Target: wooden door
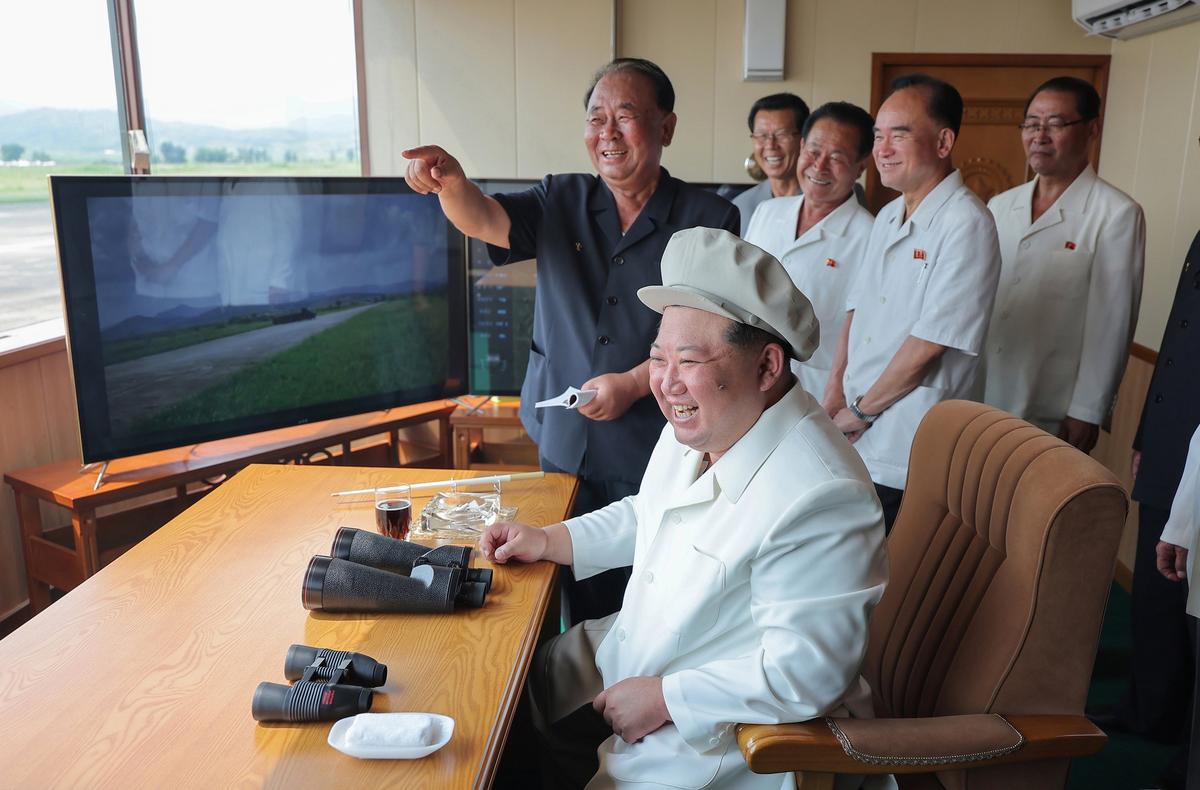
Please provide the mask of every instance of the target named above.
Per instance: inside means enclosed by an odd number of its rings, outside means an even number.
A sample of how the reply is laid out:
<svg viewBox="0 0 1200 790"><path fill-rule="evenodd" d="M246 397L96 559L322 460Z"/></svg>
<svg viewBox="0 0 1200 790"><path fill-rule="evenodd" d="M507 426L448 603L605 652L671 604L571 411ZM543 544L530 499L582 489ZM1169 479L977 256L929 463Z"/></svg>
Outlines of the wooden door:
<svg viewBox="0 0 1200 790"><path fill-rule="evenodd" d="M1038 55L873 53L871 113L876 113L887 93L888 87L897 76L920 71L955 85L964 99L964 117L953 155L954 164L962 171L966 184L984 200L1028 180L1033 174L1027 170L1018 124L1022 122L1025 103L1034 89L1049 78L1062 75L1078 77L1094 84L1101 98L1101 122L1103 118L1110 55ZM882 186L875 168L869 166L867 177L868 205L874 213L899 194ZM1099 165L1099 144L1099 140L1091 153L1093 166Z"/></svg>

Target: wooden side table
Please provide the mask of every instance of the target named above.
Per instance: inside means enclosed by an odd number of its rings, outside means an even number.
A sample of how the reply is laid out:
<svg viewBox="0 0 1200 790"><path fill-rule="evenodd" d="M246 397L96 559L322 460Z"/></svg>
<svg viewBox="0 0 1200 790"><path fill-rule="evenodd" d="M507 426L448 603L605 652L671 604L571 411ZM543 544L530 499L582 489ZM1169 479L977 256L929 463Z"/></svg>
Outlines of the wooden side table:
<svg viewBox="0 0 1200 790"><path fill-rule="evenodd" d="M451 457L449 417L456 405L448 401L437 401L162 451L111 461L100 487L94 488L98 470L82 471L78 459L4 474L4 480L13 488L23 545L31 612L36 614L50 604L50 586L70 591L134 543L176 515L214 486L209 481L232 473L252 463L302 462L332 446L341 445L343 457L349 454L352 441L385 433L390 438L389 462L404 461L398 429L437 420L443 460ZM53 503L71 512L71 526L45 531L38 501ZM134 510L98 517L97 509L156 494L164 495L162 499ZM111 546L102 550L99 537L102 532Z"/></svg>
<svg viewBox="0 0 1200 790"><path fill-rule="evenodd" d="M450 417L454 467L458 469L492 469L539 470L537 447L522 427L518 412L520 403L513 401L498 401L485 397L477 408L471 409L459 406Z"/></svg>

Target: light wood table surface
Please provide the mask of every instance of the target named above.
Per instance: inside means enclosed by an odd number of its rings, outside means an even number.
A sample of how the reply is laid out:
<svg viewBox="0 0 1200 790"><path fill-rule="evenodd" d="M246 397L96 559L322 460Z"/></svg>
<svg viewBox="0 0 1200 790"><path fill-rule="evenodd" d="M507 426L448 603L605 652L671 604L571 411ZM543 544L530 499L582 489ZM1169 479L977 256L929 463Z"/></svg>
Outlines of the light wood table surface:
<svg viewBox="0 0 1200 790"><path fill-rule="evenodd" d="M375 529L371 498L347 504L328 495L331 491L477 475L460 471L252 465L1 641L0 653L0 787L152 787L156 788L313 787L465 788L490 786L545 615L551 610L555 566L548 564L498 566L485 606L444 615L339 615L306 612L301 603L302 576L312 554L327 554L339 526ZM415 711L447 714L457 721L453 738L443 749L422 760L357 760L333 749L325 742L332 723L260 724L251 718L251 697L259 681L283 682L284 656L292 643L363 652L389 665L387 683L376 692L372 712ZM519 506L518 520L539 525L561 521L575 495L575 478L558 474L503 485L504 502ZM427 500L414 498L415 514ZM474 565L489 566L477 554Z"/></svg>

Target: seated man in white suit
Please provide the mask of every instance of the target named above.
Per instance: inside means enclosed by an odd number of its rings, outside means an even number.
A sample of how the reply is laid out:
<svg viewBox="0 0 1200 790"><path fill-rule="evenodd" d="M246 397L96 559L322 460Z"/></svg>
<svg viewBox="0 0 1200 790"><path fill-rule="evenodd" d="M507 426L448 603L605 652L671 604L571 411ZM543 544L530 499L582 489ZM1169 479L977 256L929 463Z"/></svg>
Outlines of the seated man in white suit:
<svg viewBox="0 0 1200 790"><path fill-rule="evenodd" d="M791 777L750 774L737 749L734 724L800 721L837 711L870 716L870 693L858 674L866 646L868 618L885 588L886 566L881 510L866 468L816 400L798 385L787 358L806 359L818 343L818 325L809 304L775 258L725 231L699 227L674 234L662 257L663 285L640 288L638 298L664 316L650 352L650 387L667 421L637 493L592 513L541 529L514 523L493 524L480 540L483 553L495 562L548 560L573 566L577 579L632 563L633 572L620 612L602 621L585 621L543 647L529 675L533 720L546 742L541 755L558 768L548 787L625 788L790 788ZM565 721L580 714L590 718L594 741L570 739Z"/></svg>
<svg viewBox="0 0 1200 790"><path fill-rule="evenodd" d="M791 366L805 390L823 400L833 363L833 356L845 317L846 299L871 233L874 217L857 202L853 186L866 167L873 147L873 118L865 110L846 102L830 102L815 110L804 124L796 173L803 192L794 196L773 198L760 204L743 237L779 259L799 290L810 300L820 324L822 341L808 361ZM834 415L844 404L837 402Z"/></svg>

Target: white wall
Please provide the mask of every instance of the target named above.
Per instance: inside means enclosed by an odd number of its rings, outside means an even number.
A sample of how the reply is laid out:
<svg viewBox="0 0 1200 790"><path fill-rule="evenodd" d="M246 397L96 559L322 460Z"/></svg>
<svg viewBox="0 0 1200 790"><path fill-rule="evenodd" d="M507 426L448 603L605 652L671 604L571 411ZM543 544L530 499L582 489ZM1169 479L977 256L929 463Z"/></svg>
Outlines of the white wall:
<svg viewBox="0 0 1200 790"><path fill-rule="evenodd" d="M582 94L593 71L612 57L612 9L609 3L541 0L363 0L363 22L370 153L373 175L401 174L405 166L400 151L419 144L438 144L455 154L471 177L538 178L550 172L587 170L590 166L581 142L583 114Z"/></svg>
<svg viewBox="0 0 1200 790"><path fill-rule="evenodd" d="M1158 349L1185 254L1200 226L1200 23L1193 23L1132 40L1112 43L1112 61L1100 174L1140 202L1146 213L1148 229L1146 283L1135 341L1150 348Z"/></svg>
<svg viewBox="0 0 1200 790"><path fill-rule="evenodd" d="M1146 208L1149 231L1147 274L1137 342L1157 349L1184 251L1200 224L1200 189L1187 187L1200 183L1200 24L1193 24L1125 42L1087 36L1071 21L1070 0L788 0L785 81L748 83L741 80L743 0L623 0L617 3L619 55L648 57L663 66L677 87L677 135L663 162L675 175L695 181L747 181L742 162L750 149L744 117L754 98L784 89L804 96L813 106L836 98L868 105L872 52L972 52L1113 54L1100 174L1134 196ZM401 149L421 143L440 143L458 156L471 176L537 178L547 173L590 169L582 144L582 92L593 70L611 57L613 2L602 0L363 0L371 161L376 174L402 173Z"/></svg>
<svg viewBox="0 0 1200 790"><path fill-rule="evenodd" d="M678 94L679 131L664 161L674 174L697 181L735 182L748 180L741 163L750 150L745 115L754 100L770 92L791 91L805 98L813 108L829 100L844 100L869 107L872 52L979 52L1107 54L1109 41L1086 37L1070 18L1068 0L903 0L789 0L785 50L785 80L778 82L743 82L742 77L742 37L744 6L742 0L627 0L621 3L620 54L654 59L671 75Z"/></svg>

